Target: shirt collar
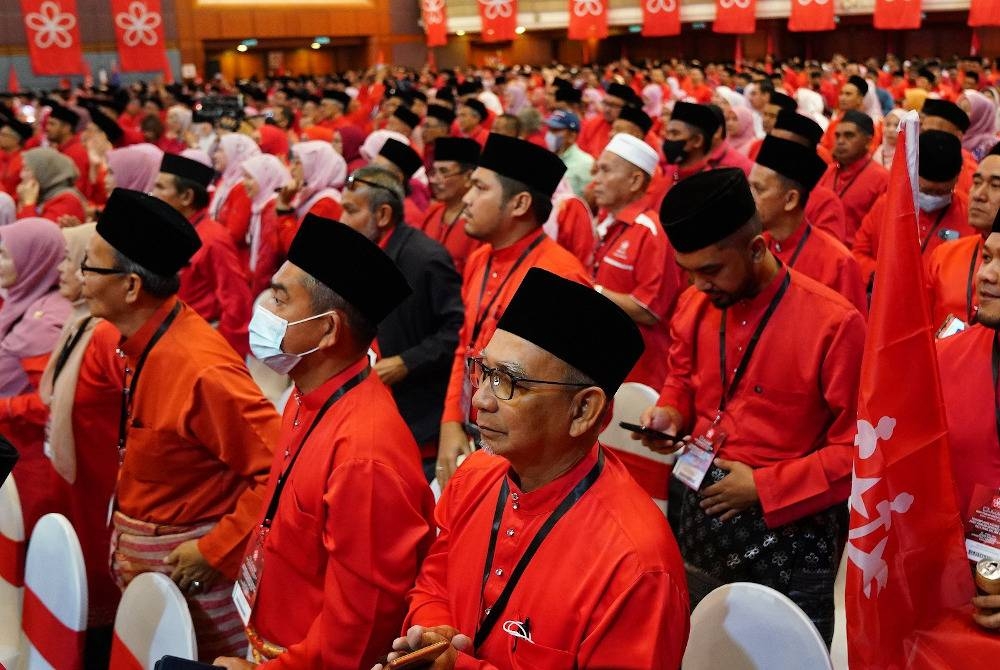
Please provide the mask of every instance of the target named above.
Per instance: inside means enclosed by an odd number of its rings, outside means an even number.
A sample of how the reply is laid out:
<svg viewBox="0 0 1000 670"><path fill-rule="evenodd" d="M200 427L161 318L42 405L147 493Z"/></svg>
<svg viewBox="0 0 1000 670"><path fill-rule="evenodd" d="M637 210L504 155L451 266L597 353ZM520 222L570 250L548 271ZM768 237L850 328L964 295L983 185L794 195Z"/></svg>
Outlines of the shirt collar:
<svg viewBox="0 0 1000 670"><path fill-rule="evenodd" d="M864 156L853 163L846 166L840 163L836 163L837 167L838 175L841 179L853 177L862 171L871 160L869 156Z"/></svg>
<svg viewBox="0 0 1000 670"><path fill-rule="evenodd" d="M491 256L494 261L503 263L504 262L513 261L519 257L537 238L545 234L540 227L535 233L529 233L511 245L502 249L496 250L491 250Z"/></svg>
<svg viewBox="0 0 1000 670"><path fill-rule="evenodd" d="M523 492L520 487L518 478L512 470L508 471L507 477L510 494L508 498L508 504L517 504L520 512L524 514L533 515L545 514L554 510L566 496L590 471L597 461L600 444L595 444L581 460L568 471L551 482L528 493Z"/></svg>
<svg viewBox="0 0 1000 670"><path fill-rule="evenodd" d="M770 231L765 231L763 234L768 243L768 247L777 251L782 252L796 248L804 235L809 225L804 218L797 227L785 240L779 241L775 240Z"/></svg>
<svg viewBox="0 0 1000 670"><path fill-rule="evenodd" d="M301 404L309 411L317 411L327 399L350 379L361 372L369 363L367 354L360 359L332 377L308 394L300 395Z"/></svg>
<svg viewBox="0 0 1000 670"><path fill-rule="evenodd" d="M173 296L164 302L142 326L130 337L120 339L119 348L128 358L134 358L139 355L147 345L156 331L163 322L178 301L177 296Z"/></svg>
<svg viewBox="0 0 1000 670"><path fill-rule="evenodd" d="M646 210L646 199L641 196L621 209L616 216L615 220L631 225L635 222L636 218Z"/></svg>
<svg viewBox="0 0 1000 670"><path fill-rule="evenodd" d="M788 269L780 261L778 270L768 284L755 296L738 302L729 308L735 318L746 320L765 310L777 293L785 277L788 273Z"/></svg>

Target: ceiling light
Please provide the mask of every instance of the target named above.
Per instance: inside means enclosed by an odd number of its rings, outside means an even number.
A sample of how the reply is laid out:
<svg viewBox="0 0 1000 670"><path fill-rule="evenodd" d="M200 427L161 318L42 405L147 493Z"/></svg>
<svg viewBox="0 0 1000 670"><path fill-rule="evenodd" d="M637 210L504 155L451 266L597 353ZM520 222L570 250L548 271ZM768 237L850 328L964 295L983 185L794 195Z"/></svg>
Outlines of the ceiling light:
<svg viewBox="0 0 1000 670"><path fill-rule="evenodd" d="M245 44L239 44L236 48L237 51L243 53L241 52L245 52L249 49L248 48Z"/></svg>
<svg viewBox="0 0 1000 670"><path fill-rule="evenodd" d="M524 26L517 26L514 32L519 35L524 34L526 31L526 27Z"/></svg>
<svg viewBox="0 0 1000 670"><path fill-rule="evenodd" d="M311 43L310 47L315 50L320 49L321 45L317 42L312 42L314 43Z"/></svg>

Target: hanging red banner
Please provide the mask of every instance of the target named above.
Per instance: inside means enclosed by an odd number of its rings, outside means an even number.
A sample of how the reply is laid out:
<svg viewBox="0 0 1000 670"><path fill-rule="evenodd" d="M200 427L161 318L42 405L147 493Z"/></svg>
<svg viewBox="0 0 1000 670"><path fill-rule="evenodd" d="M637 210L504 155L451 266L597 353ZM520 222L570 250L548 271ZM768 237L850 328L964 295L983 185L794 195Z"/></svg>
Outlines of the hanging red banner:
<svg viewBox="0 0 1000 670"><path fill-rule="evenodd" d="M788 30L798 32L835 30L835 14L833 0L792 0L790 17L788 23Z"/></svg>
<svg viewBox="0 0 1000 670"><path fill-rule="evenodd" d="M874 17L873 22L876 29L918 29L921 24L921 0L875 0Z"/></svg>
<svg viewBox="0 0 1000 670"><path fill-rule="evenodd" d="M447 42L447 29L446 25L447 21L445 0L422 0L421 5L422 16L426 37L426 46L431 47L444 46Z"/></svg>
<svg viewBox="0 0 1000 670"><path fill-rule="evenodd" d="M642 35L647 37L666 36L672 36L680 34L680 21L679 0L644 0L642 7L643 13Z"/></svg>
<svg viewBox="0 0 1000 670"><path fill-rule="evenodd" d="M755 32L755 16L756 0L716 0L716 17L713 23L713 32L735 34L750 34Z"/></svg>
<svg viewBox="0 0 1000 670"><path fill-rule="evenodd" d="M121 70L125 72L148 71L164 71L167 67L167 59L164 26L160 0L110 0L111 7Z"/></svg>
<svg viewBox="0 0 1000 670"><path fill-rule="evenodd" d="M21 0L21 5L32 69L36 75L56 75L79 74L83 72L83 63L76 0Z"/></svg>
<svg viewBox="0 0 1000 670"><path fill-rule="evenodd" d="M607 37L608 32L607 8L604 0L569 0L569 14L568 39L580 40Z"/></svg>
<svg viewBox="0 0 1000 670"><path fill-rule="evenodd" d="M517 19L517 0L478 0L478 8L482 26L481 37L484 42L493 42L513 40L515 36L515 31Z"/></svg>
<svg viewBox="0 0 1000 670"><path fill-rule="evenodd" d="M973 27L996 26L1000 26L1000 4L995 0L971 0L968 21L968 25Z"/></svg>

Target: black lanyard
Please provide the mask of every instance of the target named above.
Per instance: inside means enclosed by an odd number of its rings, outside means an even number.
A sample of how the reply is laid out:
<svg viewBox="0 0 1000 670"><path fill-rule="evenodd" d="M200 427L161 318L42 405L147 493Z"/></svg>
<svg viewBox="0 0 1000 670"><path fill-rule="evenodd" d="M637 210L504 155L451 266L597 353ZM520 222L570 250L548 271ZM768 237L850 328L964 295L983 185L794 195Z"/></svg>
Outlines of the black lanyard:
<svg viewBox="0 0 1000 670"><path fill-rule="evenodd" d="M973 316L973 295L975 271L980 252L980 245L978 241L971 257L967 281L966 299L967 301L967 323L971 324Z"/></svg>
<svg viewBox="0 0 1000 670"><path fill-rule="evenodd" d="M952 204L950 202L949 205L943 208L937 217L934 224L921 244L921 254L925 251L930 241L941 224L945 215Z"/></svg>
<svg viewBox="0 0 1000 670"><path fill-rule="evenodd" d="M181 310L181 304L178 300L164 320L159 326L145 347L140 354L130 384L124 385L122 390L118 448L119 454L119 463L123 462L125 453L128 423L131 413L131 407L135 394L140 376L149 353L166 332ZM126 375L130 371L126 368Z"/></svg>
<svg viewBox="0 0 1000 670"><path fill-rule="evenodd" d="M794 251L787 265L789 268L793 267L804 247L811 233L812 228L810 224L806 224L805 230Z"/></svg>
<svg viewBox="0 0 1000 670"><path fill-rule="evenodd" d="M505 285L528 255L541 243L545 236L544 231L539 231L538 235L524 250L516 260L507 274L503 279L485 307L481 309L482 303L490 273L492 261L492 253L488 259L484 271L477 306L477 318L474 324L469 342L470 347L474 346L491 308Z"/></svg>
<svg viewBox="0 0 1000 670"><path fill-rule="evenodd" d="M72 337L67 339L57 358L53 368L53 375L52 380L53 388L59 376L66 364L70 355L77 345L85 332L93 316L87 316L79 322L77 330Z"/></svg>
<svg viewBox="0 0 1000 670"><path fill-rule="evenodd" d="M1000 331L995 331L994 334L992 349L992 373L993 387L995 399L995 416L997 435L1000 436L1000 393L998 393L998 383L1000 383Z"/></svg>
<svg viewBox="0 0 1000 670"><path fill-rule="evenodd" d="M437 241L444 247L451 232L464 212L464 205L455 216L450 224L445 224L445 216L447 212L447 208L443 208L441 216L441 225L443 229L443 233Z"/></svg>
<svg viewBox="0 0 1000 670"><path fill-rule="evenodd" d="M872 161L869 159L863 168L853 177L847 183L837 194L838 198L843 199L844 194L848 191L855 182L868 168ZM834 186L836 189L836 176L834 182Z"/></svg>
<svg viewBox="0 0 1000 670"><path fill-rule="evenodd" d="M719 415L723 412L729 400L733 397L740 382L745 374L753 353L765 328L786 292L791 280L790 274L786 274L780 287L768 306L750 339L743 355L734 373L731 384L727 382L726 328L728 310L723 310L719 333L720 361L720 370L722 389L719 406Z"/></svg>
<svg viewBox="0 0 1000 670"><path fill-rule="evenodd" d="M549 516L533 538L511 574L505 586L496 601L489 607L476 632L474 642L474 648L479 648L495 626L508 602L520 578L539 547L555 525L573 506L596 481L601 473L604 465L604 456L603 449L599 447L597 462L584 478L576 485ZM490 541L483 573L480 602L483 603L486 585L491 571L498 536L504 510L509 493L509 484L505 476L498 499L492 524Z"/></svg>
<svg viewBox="0 0 1000 670"><path fill-rule="evenodd" d="M306 442L325 414L332 406L348 392L367 378L372 368L367 366L347 381L333 393L329 397L322 406L304 435L290 461L276 481L276 485L262 522L264 528L269 529L276 513L282 492L294 465Z"/></svg>

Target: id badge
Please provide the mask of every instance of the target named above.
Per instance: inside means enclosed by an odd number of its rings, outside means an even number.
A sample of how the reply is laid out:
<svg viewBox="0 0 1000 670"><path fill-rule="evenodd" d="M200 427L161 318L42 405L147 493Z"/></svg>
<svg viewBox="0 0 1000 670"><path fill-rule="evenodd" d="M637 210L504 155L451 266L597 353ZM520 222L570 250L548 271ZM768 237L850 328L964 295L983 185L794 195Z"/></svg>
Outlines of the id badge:
<svg viewBox="0 0 1000 670"><path fill-rule="evenodd" d="M985 559L1000 560L1000 490L976 484L970 504L968 519L966 523L965 543L968 559L977 562Z"/></svg>
<svg viewBox="0 0 1000 670"><path fill-rule="evenodd" d="M725 433L717 429L718 419L706 432L689 443L683 454L678 457L673 466L672 475L691 489L697 492L700 488L705 477L712 464L716 454L726 437Z"/></svg>
<svg viewBox="0 0 1000 670"><path fill-rule="evenodd" d="M270 530L262 525L258 529L252 549L244 559L240 569L239 575L234 586L232 597L238 613L245 626L249 625L249 621L255 604L263 568L263 552L265 540Z"/></svg>
<svg viewBox="0 0 1000 670"><path fill-rule="evenodd" d="M936 339L944 339L967 329L968 325L953 314L949 314L936 333Z"/></svg>

